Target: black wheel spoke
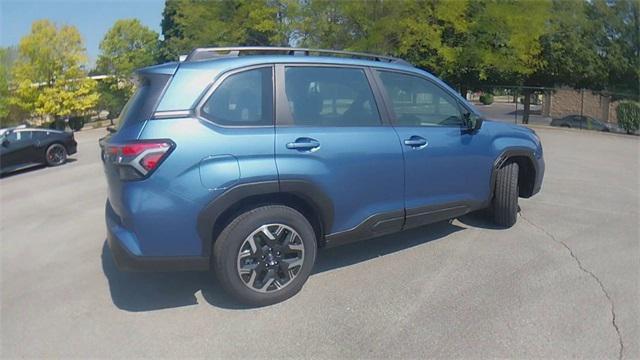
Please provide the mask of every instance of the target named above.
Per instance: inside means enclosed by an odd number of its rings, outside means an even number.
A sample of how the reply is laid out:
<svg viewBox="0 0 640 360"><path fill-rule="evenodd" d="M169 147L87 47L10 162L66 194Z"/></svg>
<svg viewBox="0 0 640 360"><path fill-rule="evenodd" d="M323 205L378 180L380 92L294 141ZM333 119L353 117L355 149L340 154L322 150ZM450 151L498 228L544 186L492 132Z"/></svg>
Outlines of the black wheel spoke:
<svg viewBox="0 0 640 360"><path fill-rule="evenodd" d="M255 291L262 292L273 292L288 286L299 273L304 261L304 248L301 237L295 230L285 224L268 224L260 227L250 234L241 245L237 260L237 267L238 273L245 285Z"/></svg>

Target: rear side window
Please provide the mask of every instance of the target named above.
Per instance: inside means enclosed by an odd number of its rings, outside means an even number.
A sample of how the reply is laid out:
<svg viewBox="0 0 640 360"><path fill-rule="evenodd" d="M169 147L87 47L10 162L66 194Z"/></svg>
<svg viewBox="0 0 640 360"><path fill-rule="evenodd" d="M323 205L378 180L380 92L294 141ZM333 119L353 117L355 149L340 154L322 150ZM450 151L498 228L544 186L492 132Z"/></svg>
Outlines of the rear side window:
<svg viewBox="0 0 640 360"><path fill-rule="evenodd" d="M296 67L285 68L285 80L286 94L294 125L323 126L375 126L380 125L380 118L369 82L363 70L355 68L321 67Z"/></svg>
<svg viewBox="0 0 640 360"><path fill-rule="evenodd" d="M117 120L117 129L128 123L139 122L149 120L152 116L159 98L163 91L165 86L171 77L170 75L158 74L145 75L140 76L138 86L134 94L124 106Z"/></svg>
<svg viewBox="0 0 640 360"><path fill-rule="evenodd" d="M33 139L38 140L45 139L49 133L48 131L34 131L32 137L33 135Z"/></svg>
<svg viewBox="0 0 640 360"><path fill-rule="evenodd" d="M273 93L272 70L271 66L242 72L228 76L217 88L203 106L202 115L214 123L225 126L266 126L273 125Z"/></svg>
<svg viewBox="0 0 640 360"><path fill-rule="evenodd" d="M433 82L419 77L397 73L381 71L379 72L384 88L391 102L397 125L404 126L458 126L462 124L462 118L456 100Z"/></svg>

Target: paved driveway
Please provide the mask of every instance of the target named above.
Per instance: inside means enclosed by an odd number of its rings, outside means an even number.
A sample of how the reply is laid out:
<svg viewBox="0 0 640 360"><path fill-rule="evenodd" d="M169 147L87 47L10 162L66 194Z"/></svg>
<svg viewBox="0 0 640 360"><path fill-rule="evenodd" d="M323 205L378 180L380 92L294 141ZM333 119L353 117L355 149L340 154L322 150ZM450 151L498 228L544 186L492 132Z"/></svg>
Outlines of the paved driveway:
<svg viewBox="0 0 640 360"><path fill-rule="evenodd" d="M125 274L116 270L104 242L103 209L106 193L96 141L105 130L78 132L79 150L75 161L57 168L40 168L0 179L1 357L183 357L262 358L267 357L366 358L497 358L620 358L639 358L639 269L639 143L638 138L586 132L540 129L547 161L547 174L542 193L530 200L521 200L522 215L513 229L497 230L479 214L379 239L320 252L316 269L301 294L283 303L261 309L243 309L221 292L211 273Z"/></svg>

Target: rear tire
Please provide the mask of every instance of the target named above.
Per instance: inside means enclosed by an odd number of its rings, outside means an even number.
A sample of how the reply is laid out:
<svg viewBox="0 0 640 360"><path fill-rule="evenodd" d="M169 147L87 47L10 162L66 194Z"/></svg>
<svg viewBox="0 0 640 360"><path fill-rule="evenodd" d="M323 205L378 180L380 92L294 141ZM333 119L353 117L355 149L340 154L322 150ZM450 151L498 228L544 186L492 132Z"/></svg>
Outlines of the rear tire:
<svg viewBox="0 0 640 360"><path fill-rule="evenodd" d="M299 292L311 273L315 261L317 245L314 229L304 216L294 209L279 205L271 205L257 208L241 214L227 225L215 242L213 252L213 267L220 283L227 292L243 303L254 306L264 306L284 301Z"/></svg>
<svg viewBox="0 0 640 360"><path fill-rule="evenodd" d="M513 162L507 164L498 170L495 186L494 196L492 206L494 221L497 225L505 227L511 227L516 223L518 211L518 196L519 192L518 185L518 176L519 168L517 163Z"/></svg>
<svg viewBox="0 0 640 360"><path fill-rule="evenodd" d="M58 143L54 143L47 148L45 152L45 160L48 166L58 166L63 164L66 162L68 154L66 149L63 145Z"/></svg>

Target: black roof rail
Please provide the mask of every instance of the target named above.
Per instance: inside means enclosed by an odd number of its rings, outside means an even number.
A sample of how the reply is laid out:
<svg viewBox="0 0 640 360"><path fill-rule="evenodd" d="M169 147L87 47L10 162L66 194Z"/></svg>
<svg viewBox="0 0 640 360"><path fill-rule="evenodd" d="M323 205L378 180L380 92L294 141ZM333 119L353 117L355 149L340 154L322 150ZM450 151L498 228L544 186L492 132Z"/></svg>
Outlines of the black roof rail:
<svg viewBox="0 0 640 360"><path fill-rule="evenodd" d="M313 54L324 55L329 55L369 59L375 61L400 64L413 66L403 59L387 56L358 52L334 50L286 47L250 47L224 47L196 48L183 60L187 62L204 60L227 57L237 57L243 55L250 55L270 53L284 55L296 55L309 56Z"/></svg>

